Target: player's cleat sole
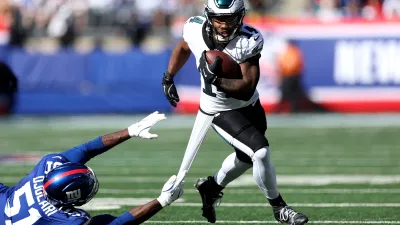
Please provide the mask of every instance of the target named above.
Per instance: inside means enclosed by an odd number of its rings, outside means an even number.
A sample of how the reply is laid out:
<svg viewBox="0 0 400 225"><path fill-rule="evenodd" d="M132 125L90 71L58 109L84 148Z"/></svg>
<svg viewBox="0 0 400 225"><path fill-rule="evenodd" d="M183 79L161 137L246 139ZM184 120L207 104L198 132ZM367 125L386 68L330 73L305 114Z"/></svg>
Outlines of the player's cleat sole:
<svg viewBox="0 0 400 225"><path fill-rule="evenodd" d="M213 189L210 178L211 179L215 179L213 177L210 177L206 178L202 178L198 179L194 186L198 191L201 197L203 205L202 210L202 216L206 218L207 218L208 222L213 223L217 222L216 221L216 213L215 211L216 203L222 198L223 194L222 192L218 192Z"/></svg>
<svg viewBox="0 0 400 225"><path fill-rule="evenodd" d="M279 207L273 207L273 209L274 215L277 221L283 223L283 224L294 225L303 225L307 223L308 221L308 217L301 213L299 213L294 210L289 206L283 206Z"/></svg>

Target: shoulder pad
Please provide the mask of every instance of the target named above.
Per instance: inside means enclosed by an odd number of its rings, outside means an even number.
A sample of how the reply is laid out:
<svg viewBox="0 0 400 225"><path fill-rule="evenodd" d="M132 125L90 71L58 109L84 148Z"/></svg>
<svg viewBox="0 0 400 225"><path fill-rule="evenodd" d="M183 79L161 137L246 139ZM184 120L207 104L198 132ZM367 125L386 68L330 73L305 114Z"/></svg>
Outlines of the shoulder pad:
<svg viewBox="0 0 400 225"><path fill-rule="evenodd" d="M244 24L241 29L240 34L244 36L248 39L248 46L246 54L248 57L246 58L249 58L258 54L260 54L263 48L263 45L264 41L262 33L257 29L249 25Z"/></svg>
<svg viewBox="0 0 400 225"><path fill-rule="evenodd" d="M197 30L201 30L204 23L205 21L206 23L206 18L202 16L193 16L195 17L190 17L185 23L183 29L183 37L186 41L188 37L192 35L195 35L196 31Z"/></svg>
<svg viewBox="0 0 400 225"><path fill-rule="evenodd" d="M69 161L64 155L56 153L52 153L54 154L49 154L43 157L42 160L45 161L61 162L64 163L69 162Z"/></svg>
<svg viewBox="0 0 400 225"><path fill-rule="evenodd" d="M192 16L194 17L190 17L185 23L186 24L191 24L189 23L197 24L195 23L199 24L203 24L206 20L206 18L202 16Z"/></svg>
<svg viewBox="0 0 400 225"><path fill-rule="evenodd" d="M242 40L242 44L246 43L245 44L246 47L243 52L243 56L241 61L245 61L245 60L257 55L260 54L263 48L264 41L262 33L257 29L249 25L244 24L241 29L239 33L240 37Z"/></svg>

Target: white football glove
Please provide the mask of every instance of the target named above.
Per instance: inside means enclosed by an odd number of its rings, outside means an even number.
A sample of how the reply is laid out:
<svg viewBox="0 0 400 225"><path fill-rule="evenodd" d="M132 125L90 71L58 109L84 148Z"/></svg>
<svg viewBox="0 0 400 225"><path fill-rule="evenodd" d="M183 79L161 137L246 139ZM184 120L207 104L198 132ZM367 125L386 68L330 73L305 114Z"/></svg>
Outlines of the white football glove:
<svg viewBox="0 0 400 225"><path fill-rule="evenodd" d="M185 182L183 180L187 171L184 171L180 173L179 172L178 176L174 175L170 177L170 178L164 185L161 194L157 199L163 208L164 207L169 205L183 195L184 192L183 187Z"/></svg>
<svg viewBox="0 0 400 225"><path fill-rule="evenodd" d="M149 133L149 131L152 127L154 125L158 122L167 118L165 116L164 114L159 114L159 112L157 111L149 115L140 121L128 127L128 131L130 136L133 137L139 137L145 139L151 139L156 138L159 136L156 134Z"/></svg>

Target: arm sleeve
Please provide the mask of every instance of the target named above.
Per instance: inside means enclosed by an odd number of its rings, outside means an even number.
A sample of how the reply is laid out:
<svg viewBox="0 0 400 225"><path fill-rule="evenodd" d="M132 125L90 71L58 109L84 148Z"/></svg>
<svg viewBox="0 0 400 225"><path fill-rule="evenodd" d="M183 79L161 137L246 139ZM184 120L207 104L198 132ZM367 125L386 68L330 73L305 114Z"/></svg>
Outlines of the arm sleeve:
<svg viewBox="0 0 400 225"><path fill-rule="evenodd" d="M8 189L10 187L3 185L1 182L0 184L0 196L3 192L4 194Z"/></svg>
<svg viewBox="0 0 400 225"><path fill-rule="evenodd" d="M108 150L108 149L104 147L104 145L102 141L102 137L101 136L99 137L86 143L80 145L61 153L61 155L65 156L69 161L76 163L80 163L84 164L87 162L92 158L103 153Z"/></svg>
<svg viewBox="0 0 400 225"><path fill-rule="evenodd" d="M189 29L189 22L191 18L189 18L184 24L182 31L182 37L187 43L187 41L189 34L190 31L188 31Z"/></svg>
<svg viewBox="0 0 400 225"><path fill-rule="evenodd" d="M92 218L90 225L123 225L128 223L132 223L135 219L129 212L127 212L118 217L114 217L114 216L106 214L102 215L99 215Z"/></svg>

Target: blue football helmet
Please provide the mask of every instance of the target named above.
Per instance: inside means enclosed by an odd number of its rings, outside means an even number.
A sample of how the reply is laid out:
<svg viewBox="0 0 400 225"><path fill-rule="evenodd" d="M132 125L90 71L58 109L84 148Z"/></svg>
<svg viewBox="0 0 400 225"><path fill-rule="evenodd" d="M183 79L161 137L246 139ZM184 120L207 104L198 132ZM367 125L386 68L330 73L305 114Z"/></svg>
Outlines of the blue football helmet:
<svg viewBox="0 0 400 225"><path fill-rule="evenodd" d="M91 200L95 196L98 191L99 183L95 174L90 168L82 164L76 163L67 163L55 168L48 173L45 178L43 182L43 190L44 198L50 203L55 206L60 207L80 206L85 204Z"/></svg>

